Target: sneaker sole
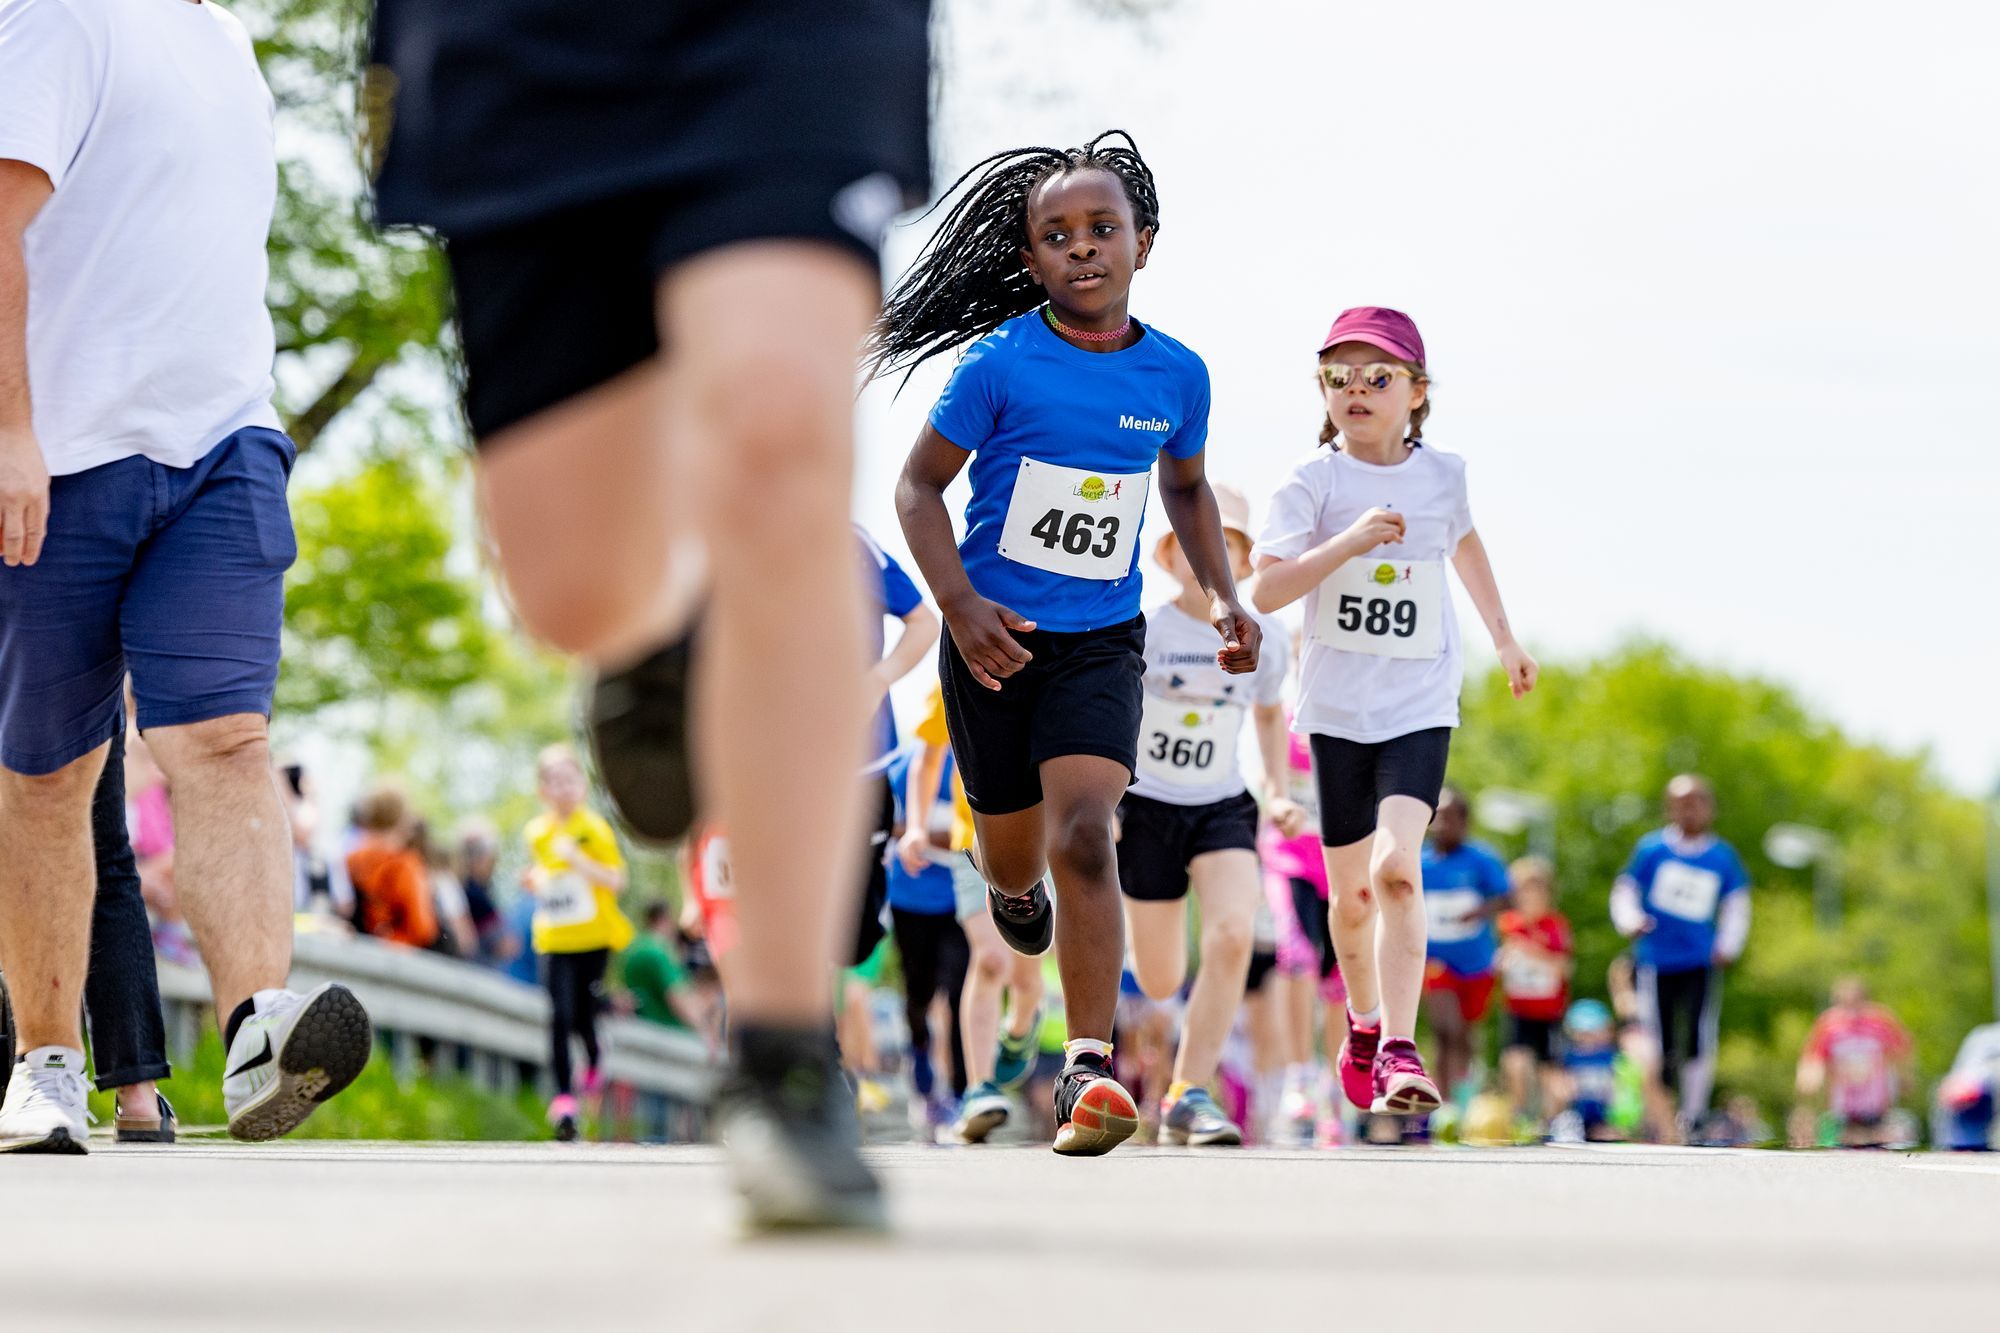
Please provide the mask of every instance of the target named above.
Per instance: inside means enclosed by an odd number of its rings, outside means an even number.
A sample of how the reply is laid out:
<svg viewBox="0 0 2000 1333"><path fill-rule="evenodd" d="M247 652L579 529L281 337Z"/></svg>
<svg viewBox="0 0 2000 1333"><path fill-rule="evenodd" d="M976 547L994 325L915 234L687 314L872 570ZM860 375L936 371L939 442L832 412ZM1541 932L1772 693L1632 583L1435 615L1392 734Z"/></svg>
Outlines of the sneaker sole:
<svg viewBox="0 0 2000 1333"><path fill-rule="evenodd" d="M58 1127L43 1137L36 1139L21 1139L0 1141L0 1152L30 1155L87 1155L87 1145L81 1138L73 1137L66 1127Z"/></svg>
<svg viewBox="0 0 2000 1333"><path fill-rule="evenodd" d="M344 986L332 985L308 1002L285 1039L278 1057L280 1077L255 1101L242 1108L229 1122L230 1136L243 1141L266 1141L284 1136L298 1127L323 1103L350 1085L365 1067L372 1050L372 1026L357 998Z"/></svg>
<svg viewBox="0 0 2000 1333"><path fill-rule="evenodd" d="M1240 1147L1242 1143L1242 1133L1239 1127L1232 1125L1227 1128L1203 1134L1190 1134L1184 1137L1186 1144L1191 1147Z"/></svg>
<svg viewBox="0 0 2000 1333"><path fill-rule="evenodd" d="M1000 1106L963 1120L957 1130L956 1136L962 1144L981 1144L1010 1118L1009 1110Z"/></svg>
<svg viewBox="0 0 2000 1333"><path fill-rule="evenodd" d="M692 670L692 633L688 634L634 671L647 673L643 686L673 700L672 734L644 745L619 733L628 714L647 705L647 701L618 699L621 691L637 691L643 683L621 677L593 682L586 705L586 727L597 772L617 811L632 832L651 843L673 843L686 835L696 819L689 695ZM608 714L605 707L607 691L616 706Z"/></svg>
<svg viewBox="0 0 2000 1333"><path fill-rule="evenodd" d="M1436 1111L1441 1105L1441 1099L1435 1090L1421 1083L1412 1080L1391 1088L1375 1099L1369 1110L1374 1114L1403 1115L1423 1115Z"/></svg>
<svg viewBox="0 0 2000 1333"><path fill-rule="evenodd" d="M1059 1129L1053 1150L1059 1155L1092 1156L1108 1153L1135 1133L1139 1123L1137 1107L1130 1094L1114 1079L1102 1078L1092 1082L1079 1097L1071 1112L1071 1120Z"/></svg>

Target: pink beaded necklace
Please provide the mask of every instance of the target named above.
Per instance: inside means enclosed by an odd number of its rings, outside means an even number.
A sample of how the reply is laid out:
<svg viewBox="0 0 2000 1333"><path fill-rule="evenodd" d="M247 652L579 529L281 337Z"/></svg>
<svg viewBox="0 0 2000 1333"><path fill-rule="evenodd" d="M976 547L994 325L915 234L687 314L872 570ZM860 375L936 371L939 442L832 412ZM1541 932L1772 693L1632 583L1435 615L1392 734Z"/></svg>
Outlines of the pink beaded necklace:
<svg viewBox="0 0 2000 1333"><path fill-rule="evenodd" d="M1103 343L1115 341L1125 336L1131 328L1130 316L1116 328L1108 331L1085 331L1072 328L1060 322L1054 314L1052 306L1045 304L1042 308L1046 321L1053 330L1066 337L1084 342Z"/></svg>

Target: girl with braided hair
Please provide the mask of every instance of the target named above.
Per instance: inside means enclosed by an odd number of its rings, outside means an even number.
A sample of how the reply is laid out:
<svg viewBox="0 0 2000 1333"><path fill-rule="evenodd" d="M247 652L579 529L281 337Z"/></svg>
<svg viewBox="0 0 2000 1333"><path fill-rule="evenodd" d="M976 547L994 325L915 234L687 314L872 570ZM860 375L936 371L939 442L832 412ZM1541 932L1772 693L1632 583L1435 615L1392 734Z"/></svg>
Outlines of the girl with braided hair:
<svg viewBox="0 0 2000 1333"><path fill-rule="evenodd" d="M1136 769L1145 665L1137 555L1152 471L1159 464L1161 497L1218 632L1217 663L1231 675L1255 671L1262 632L1238 601L1215 499L1204 472L1210 381L1201 359L1178 342L1128 316L1131 279L1148 262L1160 222L1154 177L1129 136L1113 130L1076 149L1028 148L997 154L974 166L946 195L957 197L914 267L890 295L873 340L875 373L906 369L972 339L908 458L896 495L905 535L948 624L939 659L949 732L977 829L975 857L988 885L988 908L1002 936L1020 953L1044 953L1057 932L1070 1039L1055 1096L1059 1154L1107 1153L1137 1128L1137 1104L1112 1075L1111 1044L1124 947L1113 815ZM970 461L972 491L963 543L957 543L942 492ZM1057 923L1043 878L1050 870L1064 907Z"/></svg>

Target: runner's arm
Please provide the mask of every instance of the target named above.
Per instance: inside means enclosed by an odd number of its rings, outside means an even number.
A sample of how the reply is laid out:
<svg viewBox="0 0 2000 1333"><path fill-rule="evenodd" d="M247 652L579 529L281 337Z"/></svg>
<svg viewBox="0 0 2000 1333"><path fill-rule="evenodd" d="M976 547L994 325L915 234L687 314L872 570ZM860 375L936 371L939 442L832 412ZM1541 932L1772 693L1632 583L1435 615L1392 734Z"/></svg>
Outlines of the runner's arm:
<svg viewBox="0 0 2000 1333"><path fill-rule="evenodd" d="M1486 627L1505 670L1513 696L1518 699L1534 688L1539 672L1538 664L1516 641L1483 543L1476 530L1467 531L1452 558L1453 566Z"/></svg>
<svg viewBox="0 0 2000 1333"><path fill-rule="evenodd" d="M33 564L39 558L49 514L49 474L33 430L26 342L28 283L25 255L25 231L54 191L49 177L41 168L13 159L0 159L0 553L6 565Z"/></svg>
<svg viewBox="0 0 2000 1333"><path fill-rule="evenodd" d="M1645 913L1638 884L1632 877L1621 875L1615 883L1610 897L1609 908L1612 921L1619 933L1628 938L1635 937L1649 930L1650 920Z"/></svg>
<svg viewBox="0 0 2000 1333"><path fill-rule="evenodd" d="M913 875L920 874L928 863L930 841L927 817L914 817L908 812L930 812L941 794L947 748L926 742L909 766L903 808L905 812L905 831L898 843L897 853L906 871Z"/></svg>
<svg viewBox="0 0 2000 1333"><path fill-rule="evenodd" d="M896 643L870 671L878 693L883 693L918 666L938 641L940 626L938 615L926 604L920 603L901 618L903 630Z"/></svg>
<svg viewBox="0 0 2000 1333"><path fill-rule="evenodd" d="M1381 545L1400 542L1405 528L1403 517L1391 511L1379 508L1368 511L1348 529L1288 560L1267 554L1258 556L1251 591L1256 609L1268 615L1307 596L1345 562Z"/></svg>
<svg viewBox="0 0 2000 1333"><path fill-rule="evenodd" d="M1285 708L1282 703L1256 705L1253 710L1253 723L1263 769L1263 787L1268 804L1290 803L1287 777L1290 761L1290 749Z"/></svg>
<svg viewBox="0 0 2000 1333"><path fill-rule="evenodd" d="M1218 662L1231 674L1248 674L1256 669L1263 629L1240 604L1214 494L1205 475L1205 449L1180 459L1164 451L1160 456L1161 498L1170 522L1197 581L1211 602L1211 620L1225 643Z"/></svg>
<svg viewBox="0 0 2000 1333"><path fill-rule="evenodd" d="M1715 953L1717 962L1727 965L1736 962L1746 947L1751 915L1750 893L1747 887L1725 897L1719 909Z"/></svg>
<svg viewBox="0 0 2000 1333"><path fill-rule="evenodd" d="M1000 680L1021 670L1033 657L1012 635L1033 630L1035 623L977 594L965 572L943 493L972 455L926 424L910 454L898 482L896 496L898 515L908 546L952 634L954 643L976 680L989 689L1000 690Z"/></svg>

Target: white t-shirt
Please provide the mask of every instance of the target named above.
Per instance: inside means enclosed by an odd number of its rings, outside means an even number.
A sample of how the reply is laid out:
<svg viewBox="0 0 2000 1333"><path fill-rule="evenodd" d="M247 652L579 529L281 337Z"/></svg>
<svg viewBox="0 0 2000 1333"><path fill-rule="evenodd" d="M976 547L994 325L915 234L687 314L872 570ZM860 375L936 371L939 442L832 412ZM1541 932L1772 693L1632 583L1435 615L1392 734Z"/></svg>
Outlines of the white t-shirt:
<svg viewBox="0 0 2000 1333"><path fill-rule="evenodd" d="M1238 752L1251 704L1280 704L1289 663L1289 632L1277 619L1258 617L1264 632L1257 671L1247 675L1227 674L1215 661L1222 642L1214 627L1167 602L1147 612L1145 700L1138 767L1131 793L1179 806L1211 805L1246 793Z"/></svg>
<svg viewBox="0 0 2000 1333"><path fill-rule="evenodd" d="M1299 465L1273 499L1252 558L1294 559L1342 532L1372 507L1390 508L1404 516L1407 531L1402 543L1382 546L1361 557L1362 562L1448 562L1472 527L1461 457L1421 445L1401 464L1381 466L1360 462L1343 451L1323 451ZM1305 607L1307 631L1293 730L1371 743L1441 726L1457 727L1463 666L1460 636L1446 581L1439 573L1435 585L1439 634L1437 655L1423 659L1380 656L1330 646L1314 636L1326 584L1308 594Z"/></svg>
<svg viewBox="0 0 2000 1333"><path fill-rule="evenodd" d="M271 405L274 332L266 304L266 243L275 200L274 106L242 24L213 3L184 0L0 0L0 155L45 171L55 190L24 234L28 285L27 355L34 428L53 475L72 474L138 454L173 467L189 467L238 428L281 425Z"/></svg>

